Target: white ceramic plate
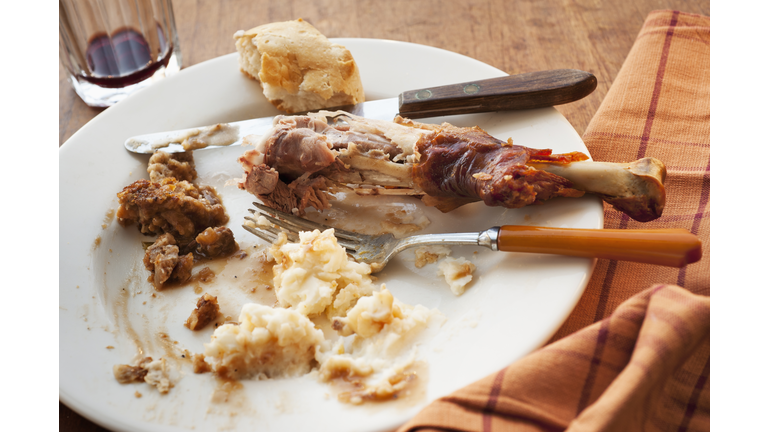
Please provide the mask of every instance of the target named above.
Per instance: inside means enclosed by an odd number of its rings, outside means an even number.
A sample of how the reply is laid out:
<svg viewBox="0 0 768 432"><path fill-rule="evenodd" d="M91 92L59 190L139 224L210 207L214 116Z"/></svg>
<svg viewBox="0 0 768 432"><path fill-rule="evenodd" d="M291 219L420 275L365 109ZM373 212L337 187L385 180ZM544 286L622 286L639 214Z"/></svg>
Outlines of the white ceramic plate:
<svg viewBox="0 0 768 432"><path fill-rule="evenodd" d="M235 53L191 67L136 94L95 117L60 148L60 251L59 368L61 401L93 421L113 430L150 431L185 430L243 430L387 431L403 423L431 401L500 369L545 343L569 314L585 287L594 266L594 260L554 256L495 253L479 248L454 249L454 256L466 256L477 265L476 278L464 295L456 298L437 276L435 264L416 270L411 253L397 258L379 276L395 296L406 303L438 308L448 319L438 332L419 347L419 356L429 365L421 399L368 406L348 406L331 397L328 386L311 377L245 382L242 389L230 392L228 403L212 402L212 393L222 385L210 374L194 375L188 363L181 362L180 380L166 396L145 384L119 385L112 375L112 365L131 362L139 346L146 355L174 357L184 349L199 354L212 329L194 333L182 326L199 296L189 287L153 293L140 262L143 253L136 228L121 228L109 214L117 208L116 193L136 179L146 178L147 157L128 153L123 147L124 139L135 135L278 114L263 97L258 84L239 73ZM339 39L355 55L369 100L395 96L405 90L501 76L505 73L478 61L457 54L425 46L383 40ZM472 204L445 215L431 209L419 208L432 222L427 232L480 230L499 224L520 224L565 227L602 228L603 209L599 199L587 197L580 199L557 199L542 205L512 211ZM516 144L562 152L587 151L578 134L554 108L537 110L453 117L446 119L459 126L479 125L500 139L513 138ZM252 196L223 183L241 174L236 159L242 148L224 148L197 153L196 160L202 183L217 186L231 217L230 225L242 246L257 242L239 226ZM258 296L237 288L228 293L223 282L214 289L224 299L222 309L236 319L241 302L258 300ZM233 278L241 270L233 267L227 277Z"/></svg>

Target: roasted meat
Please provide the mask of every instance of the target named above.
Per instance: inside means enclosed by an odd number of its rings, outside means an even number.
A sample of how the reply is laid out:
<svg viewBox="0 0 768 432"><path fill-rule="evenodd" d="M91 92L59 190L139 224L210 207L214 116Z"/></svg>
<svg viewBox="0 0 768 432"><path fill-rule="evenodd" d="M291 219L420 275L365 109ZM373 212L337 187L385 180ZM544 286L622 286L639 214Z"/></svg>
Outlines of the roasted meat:
<svg viewBox="0 0 768 432"><path fill-rule="evenodd" d="M328 194L336 188L352 188L360 194L404 194L420 196L424 203L446 212L468 203L481 201L490 206L517 208L559 197L579 197L586 193L596 194L636 220L647 221L660 217L664 206L665 196L663 183L666 172L663 163L649 157L627 164L600 163L589 161L584 153L552 154L552 150L537 150L498 140L478 127L462 128L447 124L429 125L398 117L392 122L365 119L341 111L313 113L305 116L276 116L273 129L239 159L245 173L238 186L255 195L267 205L283 211L301 214L310 206L322 211L329 207Z"/></svg>
<svg viewBox="0 0 768 432"><path fill-rule="evenodd" d="M414 184L425 193L424 202L446 212L468 203L480 200L489 206L501 206L509 208L517 208L556 197L581 197L585 191L574 189L571 182L562 177L530 167L528 163L533 161L569 163L588 159L585 154L577 152L561 155L552 155L551 150L537 150L515 145L495 139L480 128L460 128L444 124L429 142L418 142L416 149L421 159L413 167Z"/></svg>

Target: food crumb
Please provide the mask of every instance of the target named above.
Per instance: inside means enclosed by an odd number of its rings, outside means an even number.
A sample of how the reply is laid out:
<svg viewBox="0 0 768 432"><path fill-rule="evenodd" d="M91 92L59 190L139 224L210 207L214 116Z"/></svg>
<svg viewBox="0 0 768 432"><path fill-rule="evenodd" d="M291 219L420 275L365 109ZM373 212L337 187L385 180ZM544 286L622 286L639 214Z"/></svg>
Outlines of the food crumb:
<svg viewBox="0 0 768 432"><path fill-rule="evenodd" d="M219 306L216 297L206 293L198 299L196 306L187 320L184 325L191 330L198 330L203 328L216 318L219 313Z"/></svg>
<svg viewBox="0 0 768 432"><path fill-rule="evenodd" d="M193 367L193 371L195 374L199 374L213 371L212 370L211 367L205 360L205 356L202 354L196 354L192 357Z"/></svg>
<svg viewBox="0 0 768 432"><path fill-rule="evenodd" d="M197 275L200 281L204 282L208 282L212 281L215 277L215 273L208 267L203 267Z"/></svg>
<svg viewBox="0 0 768 432"><path fill-rule="evenodd" d="M115 347L110 345L105 348L107 349L115 349L113 348Z"/></svg>
<svg viewBox="0 0 768 432"><path fill-rule="evenodd" d="M135 397L137 398L141 398L143 395L138 391L137 390L134 394Z"/></svg>
<svg viewBox="0 0 768 432"><path fill-rule="evenodd" d="M421 268L428 264L436 263L440 259L450 255L452 251L450 248L443 246L426 246L415 249L415 268Z"/></svg>
<svg viewBox="0 0 768 432"><path fill-rule="evenodd" d="M164 357L153 362L152 357L145 357L134 366L123 364L113 366L113 373L117 381L122 384L126 384L134 382L145 382L156 387L161 394L166 394L174 385L170 378L168 368Z"/></svg>
<svg viewBox="0 0 768 432"><path fill-rule="evenodd" d="M456 259L447 257L438 264L438 275L443 276L454 294L458 296L463 294L472 279L472 275L476 268L474 264L462 257Z"/></svg>

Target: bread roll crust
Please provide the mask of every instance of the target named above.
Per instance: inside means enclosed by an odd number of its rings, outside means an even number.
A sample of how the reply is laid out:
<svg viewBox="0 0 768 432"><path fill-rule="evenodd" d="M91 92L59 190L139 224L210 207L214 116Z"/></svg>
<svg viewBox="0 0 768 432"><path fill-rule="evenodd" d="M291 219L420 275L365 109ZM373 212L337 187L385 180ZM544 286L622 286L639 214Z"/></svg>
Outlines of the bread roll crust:
<svg viewBox="0 0 768 432"><path fill-rule="evenodd" d="M248 76L260 82L266 96L277 108L290 113L364 102L364 93L358 68L351 54L345 47L331 42L310 24L301 19L293 21L271 23L235 33L236 46L238 51L241 71Z"/></svg>

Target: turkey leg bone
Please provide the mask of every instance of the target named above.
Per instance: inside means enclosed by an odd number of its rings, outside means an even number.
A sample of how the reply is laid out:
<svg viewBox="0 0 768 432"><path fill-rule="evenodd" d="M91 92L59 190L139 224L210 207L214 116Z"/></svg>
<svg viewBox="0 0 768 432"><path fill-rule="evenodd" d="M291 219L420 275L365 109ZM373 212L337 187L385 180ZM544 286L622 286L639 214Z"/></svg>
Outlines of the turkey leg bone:
<svg viewBox="0 0 768 432"><path fill-rule="evenodd" d="M573 162L566 164L530 162L528 166L558 175L572 182L575 188L598 196L621 211L630 215L635 219L642 222L650 221L661 216L665 202L665 189L663 185L666 175L666 168L662 162L654 158L646 157L630 163L618 163L587 161Z"/></svg>

